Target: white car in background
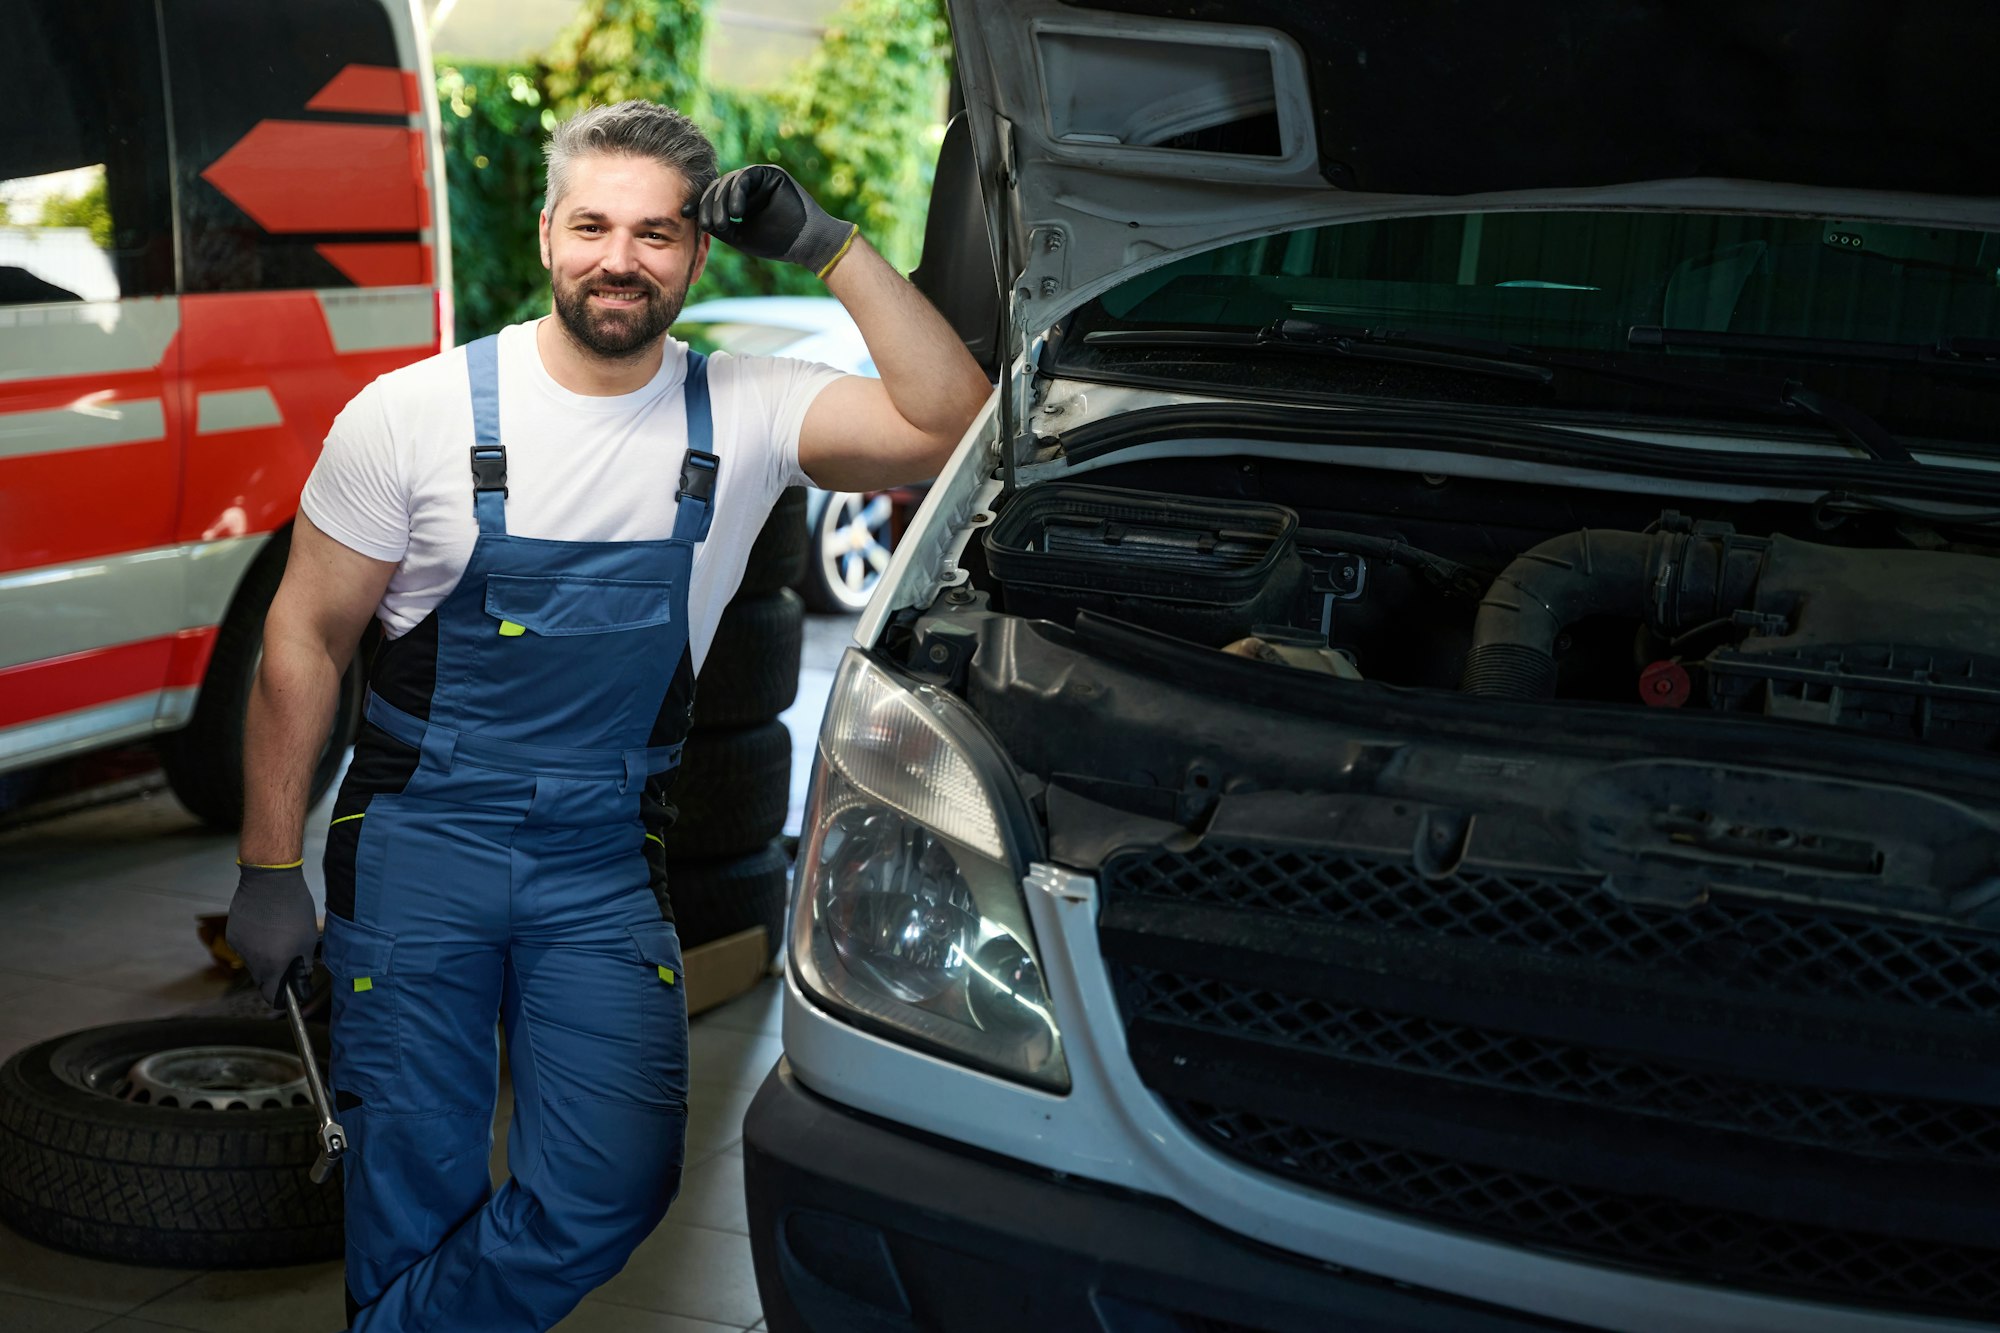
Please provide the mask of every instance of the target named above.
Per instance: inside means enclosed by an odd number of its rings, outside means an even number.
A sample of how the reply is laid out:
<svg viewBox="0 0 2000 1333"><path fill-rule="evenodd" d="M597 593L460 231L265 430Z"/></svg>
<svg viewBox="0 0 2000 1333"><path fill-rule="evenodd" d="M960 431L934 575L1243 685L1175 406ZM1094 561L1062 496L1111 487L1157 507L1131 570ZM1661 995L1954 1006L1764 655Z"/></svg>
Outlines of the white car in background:
<svg viewBox="0 0 2000 1333"><path fill-rule="evenodd" d="M835 298L768 296L716 299L686 307L674 328L675 334L704 352L718 350L747 355L777 355L821 362L851 374L877 376L876 368L860 332ZM905 514L921 490L838 492L809 488L807 516L812 540L800 591L813 611L854 614L865 607L889 561L899 511Z"/></svg>

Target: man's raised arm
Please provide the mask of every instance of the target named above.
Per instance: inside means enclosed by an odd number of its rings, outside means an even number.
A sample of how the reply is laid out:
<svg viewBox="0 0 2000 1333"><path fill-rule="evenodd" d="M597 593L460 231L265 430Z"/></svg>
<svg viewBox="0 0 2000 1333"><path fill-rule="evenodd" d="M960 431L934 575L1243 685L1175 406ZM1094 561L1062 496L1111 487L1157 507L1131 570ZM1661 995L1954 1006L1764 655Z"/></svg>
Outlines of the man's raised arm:
<svg viewBox="0 0 2000 1333"><path fill-rule="evenodd" d="M799 459L802 470L821 488L859 491L934 478L991 392L987 380L948 322L860 236L858 227L830 218L790 176L775 166L754 166L725 174L705 191L698 210L702 229L759 258L786 260L814 270L854 319L876 364L880 380L849 376L827 386L812 402L801 428Z"/></svg>

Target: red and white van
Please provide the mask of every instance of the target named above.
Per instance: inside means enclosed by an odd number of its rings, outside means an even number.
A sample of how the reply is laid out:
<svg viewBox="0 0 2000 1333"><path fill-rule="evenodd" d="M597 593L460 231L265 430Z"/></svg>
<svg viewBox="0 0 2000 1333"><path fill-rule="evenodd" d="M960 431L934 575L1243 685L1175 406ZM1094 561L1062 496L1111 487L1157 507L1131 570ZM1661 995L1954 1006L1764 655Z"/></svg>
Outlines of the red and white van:
<svg viewBox="0 0 2000 1333"><path fill-rule="evenodd" d="M449 267L442 165L428 50L413 0L91 0L0 0L0 326L0 775L99 747L156 736L175 791L201 817L229 826L241 813L241 716L259 652L262 617L282 569L300 489L334 415L366 382L449 342ZM319 781L330 781L352 728L361 684L353 670Z"/></svg>

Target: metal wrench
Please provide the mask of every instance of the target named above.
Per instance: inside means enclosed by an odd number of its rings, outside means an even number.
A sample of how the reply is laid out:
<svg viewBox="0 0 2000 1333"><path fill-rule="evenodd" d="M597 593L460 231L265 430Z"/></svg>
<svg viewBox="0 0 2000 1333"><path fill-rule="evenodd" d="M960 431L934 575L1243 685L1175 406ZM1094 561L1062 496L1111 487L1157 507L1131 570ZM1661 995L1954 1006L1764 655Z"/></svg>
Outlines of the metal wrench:
<svg viewBox="0 0 2000 1333"><path fill-rule="evenodd" d="M323 1080L299 1006L294 981L302 989L308 972L301 959L287 975L281 987L294 1040L305 1070L309 1093L319 1118L320 1152L308 1175L315 1184L324 1183L346 1152L347 1142L343 1128L334 1118L330 1098Z"/></svg>

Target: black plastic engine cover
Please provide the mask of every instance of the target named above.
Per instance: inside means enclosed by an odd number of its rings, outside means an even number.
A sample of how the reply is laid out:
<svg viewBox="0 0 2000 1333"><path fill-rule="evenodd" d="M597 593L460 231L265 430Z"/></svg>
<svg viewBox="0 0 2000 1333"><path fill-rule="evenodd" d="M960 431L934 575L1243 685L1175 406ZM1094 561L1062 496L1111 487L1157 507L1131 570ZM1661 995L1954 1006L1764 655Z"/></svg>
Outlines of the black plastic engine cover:
<svg viewBox="0 0 2000 1333"><path fill-rule="evenodd" d="M1754 610L1775 633L1754 631L1737 646L1716 651L1705 662L1711 706L1980 750L2000 749L2000 578L1986 558L1946 552L1842 548L1773 536L1757 583Z"/></svg>

